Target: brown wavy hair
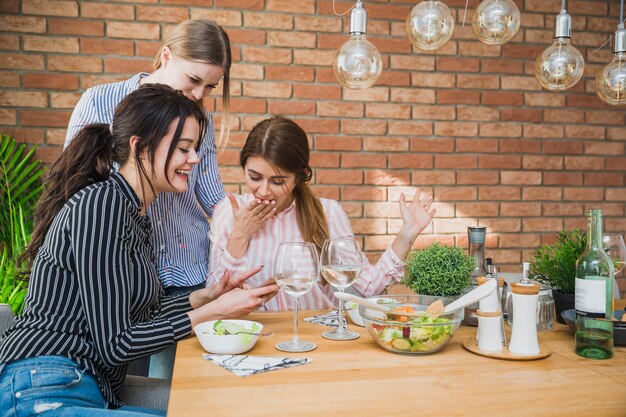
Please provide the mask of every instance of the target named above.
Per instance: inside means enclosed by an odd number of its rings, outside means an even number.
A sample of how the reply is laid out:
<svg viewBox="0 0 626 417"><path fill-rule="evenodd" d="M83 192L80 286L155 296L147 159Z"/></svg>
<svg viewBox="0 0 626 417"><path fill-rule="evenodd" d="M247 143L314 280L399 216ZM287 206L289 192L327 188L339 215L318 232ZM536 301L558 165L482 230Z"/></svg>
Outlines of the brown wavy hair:
<svg viewBox="0 0 626 417"><path fill-rule="evenodd" d="M314 243L320 252L325 239L329 237L328 223L319 198L314 195L308 184L312 177L312 170L309 165L310 153L307 136L303 129L291 120L283 117L277 116L262 121L253 127L248 136L240 154L240 165L244 169L248 158L257 156L262 157L284 171L295 174L296 184L293 193L296 204L296 218L299 229L305 241Z"/></svg>
<svg viewBox="0 0 626 417"><path fill-rule="evenodd" d="M154 159L156 150L162 139L168 132L172 123L178 119L173 138L168 151L164 172L168 170L171 156L179 141L185 121L190 116L194 117L200 125L198 145L199 148L206 129L206 120L200 107L179 92L164 84L146 84L125 97L116 108L112 125L96 124L84 126L51 167L46 177L44 190L38 202L34 215L35 226L30 243L18 262L26 265L21 275L28 275L36 256L55 217L68 200L78 191L91 184L106 180L112 171L115 163L123 165L133 156L137 166L138 175L144 178L153 191L150 179L154 174ZM144 151L151 167L149 176L141 159ZM135 147L131 149L130 140L134 136L140 137Z"/></svg>
<svg viewBox="0 0 626 417"><path fill-rule="evenodd" d="M230 40L223 28L213 21L204 19L194 19L181 22L170 30L152 65L155 71L161 67L161 54L164 47L168 47L177 56L187 61L202 62L223 67L222 110L219 139L217 145L219 149L223 149L227 144L230 131L229 119L230 115L229 107L230 99L230 71L232 60Z"/></svg>

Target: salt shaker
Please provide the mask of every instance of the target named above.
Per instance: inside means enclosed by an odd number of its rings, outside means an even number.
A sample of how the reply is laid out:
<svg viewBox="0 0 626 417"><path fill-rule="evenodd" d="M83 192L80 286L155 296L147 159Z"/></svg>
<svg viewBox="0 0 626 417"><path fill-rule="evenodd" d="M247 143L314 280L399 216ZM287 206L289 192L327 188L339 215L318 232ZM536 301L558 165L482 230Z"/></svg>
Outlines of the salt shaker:
<svg viewBox="0 0 626 417"><path fill-rule="evenodd" d="M520 283L512 283L513 319L512 334L509 346L509 351L516 354L525 355L534 355L540 353L537 332L536 320L539 285L530 283L527 284L519 282Z"/></svg>
<svg viewBox="0 0 626 417"><path fill-rule="evenodd" d="M483 351L498 352L502 351L503 346L503 342L501 330L502 314L500 310L492 311L484 311L480 309L475 312L478 319L478 348Z"/></svg>
<svg viewBox="0 0 626 417"><path fill-rule="evenodd" d="M502 316L497 292L493 291L487 296L479 300L479 310L483 313L491 313L498 312L497 318ZM496 321L492 319L493 315L483 316L484 317L489 317L489 320L481 320L481 317L476 313L478 320L478 327L476 335L477 342L480 342L481 328L481 322L491 321L490 322ZM484 276L477 277L477 283L479 286L487 282L491 279L495 279L490 273L486 277ZM496 335L501 344L503 340L502 326L499 322ZM498 279L498 287L504 284L504 280L502 278L501 283Z"/></svg>

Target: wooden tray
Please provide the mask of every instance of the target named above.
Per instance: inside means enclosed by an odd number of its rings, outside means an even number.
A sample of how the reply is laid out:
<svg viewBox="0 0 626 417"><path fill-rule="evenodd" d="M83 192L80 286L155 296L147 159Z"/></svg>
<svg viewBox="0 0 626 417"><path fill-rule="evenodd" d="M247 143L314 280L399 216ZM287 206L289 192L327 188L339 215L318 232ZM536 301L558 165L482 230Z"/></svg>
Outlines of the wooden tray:
<svg viewBox="0 0 626 417"><path fill-rule="evenodd" d="M485 351L479 349L475 336L472 336L464 339L462 343L464 348L473 353L482 356L495 359L507 360L522 361L536 360L545 358L551 355L551 349L543 344L539 343L540 353L535 355L522 355L511 353L507 348L499 352Z"/></svg>

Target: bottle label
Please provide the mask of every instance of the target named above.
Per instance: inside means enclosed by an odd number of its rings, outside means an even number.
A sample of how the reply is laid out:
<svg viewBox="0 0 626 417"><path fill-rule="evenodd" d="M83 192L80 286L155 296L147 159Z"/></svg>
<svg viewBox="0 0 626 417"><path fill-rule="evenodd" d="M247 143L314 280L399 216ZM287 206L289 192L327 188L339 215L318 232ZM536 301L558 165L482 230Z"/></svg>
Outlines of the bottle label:
<svg viewBox="0 0 626 417"><path fill-rule="evenodd" d="M585 279L575 278L575 307L577 315L594 318L604 318L606 313L606 278L599 276L586 276Z"/></svg>

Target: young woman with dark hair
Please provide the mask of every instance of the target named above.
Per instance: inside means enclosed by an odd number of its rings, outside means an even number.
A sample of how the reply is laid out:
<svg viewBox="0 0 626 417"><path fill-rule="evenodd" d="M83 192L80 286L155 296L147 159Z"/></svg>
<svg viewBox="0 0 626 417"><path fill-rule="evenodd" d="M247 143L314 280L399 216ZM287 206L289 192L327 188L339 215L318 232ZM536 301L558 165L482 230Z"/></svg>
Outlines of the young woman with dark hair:
<svg viewBox="0 0 626 417"><path fill-rule="evenodd" d="M308 184L312 177L312 170L309 164L310 151L306 133L294 121L281 117L273 117L257 124L250 132L240 154L240 164L244 171L245 182L250 194L244 195L230 195L216 207L211 226L211 273L207 283L209 287L218 283L220 275L227 271L244 271L252 265L259 263L265 265L265 270L247 282L254 286L273 276L273 261L279 242L313 242L320 252L324 239L354 237L347 215L336 201L315 196ZM399 204L402 217L402 225L398 234L376 264L371 265L363 254L364 269L352 287L365 296L380 294L386 286L399 280L403 275L403 261L420 232L429 224L435 212L431 207L432 197L418 190L412 202L408 204L401 193ZM332 288L328 284L315 287L300 298L302 309L325 309L337 305ZM264 304L264 309L272 310L292 309L292 298L280 290L279 295Z"/></svg>
<svg viewBox="0 0 626 417"><path fill-rule="evenodd" d="M157 411L123 406L118 398L130 361L156 352L191 334L194 325L207 320L242 316L256 309L276 293L276 284L251 289L245 282L258 268L235 278L225 274L216 286L177 296L165 296L154 261L151 224L145 210L161 192L186 192L190 171L199 161L197 151L204 137L205 117L196 104L168 86L150 83L127 95L117 107L112 123L84 127L51 168L45 188L35 214L35 231L24 257L30 280L25 310L0 340L0 408L3 416L51 415L84 416L161 414ZM119 164L119 170L111 173L113 163Z"/></svg>

